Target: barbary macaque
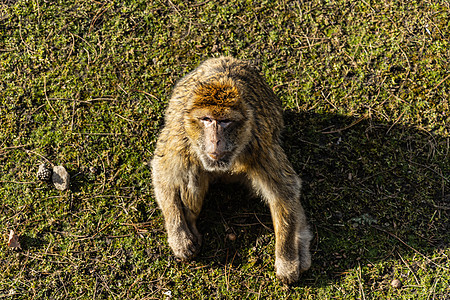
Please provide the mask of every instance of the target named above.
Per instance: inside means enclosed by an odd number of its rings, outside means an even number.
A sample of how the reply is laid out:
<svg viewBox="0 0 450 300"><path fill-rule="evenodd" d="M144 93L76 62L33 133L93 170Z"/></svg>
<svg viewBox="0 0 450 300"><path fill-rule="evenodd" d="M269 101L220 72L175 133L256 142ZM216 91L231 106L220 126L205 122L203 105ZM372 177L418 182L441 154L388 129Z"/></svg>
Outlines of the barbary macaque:
<svg viewBox="0 0 450 300"><path fill-rule="evenodd" d="M156 199L165 219L165 225L168 235L168 242L176 257L182 260L188 260L194 257L199 251L202 239L196 225L209 184L221 177L235 177L243 178L244 183L269 205L273 221L276 241L275 258L276 276L284 283L290 284L298 280L300 273L308 269L311 264L309 245L312 238L300 200L301 181L294 170L280 144L280 134L283 127L283 120L281 102L269 87L256 68L247 62L228 57L221 57L207 60L179 81L174 88L165 116L165 125L158 139L152 165L152 177Z"/></svg>

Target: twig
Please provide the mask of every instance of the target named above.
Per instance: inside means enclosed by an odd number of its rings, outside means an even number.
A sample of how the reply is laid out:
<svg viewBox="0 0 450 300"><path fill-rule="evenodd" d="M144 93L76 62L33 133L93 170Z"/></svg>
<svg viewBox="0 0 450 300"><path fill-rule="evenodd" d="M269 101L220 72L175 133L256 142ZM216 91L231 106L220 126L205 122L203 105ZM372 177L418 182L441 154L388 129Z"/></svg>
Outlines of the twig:
<svg viewBox="0 0 450 300"><path fill-rule="evenodd" d="M74 132L71 134L77 135L81 135L98 136L121 136L126 135L128 134L122 133L109 132L97 133L86 133L78 132Z"/></svg>
<svg viewBox="0 0 450 300"><path fill-rule="evenodd" d="M117 98L109 97L111 98L105 97L102 97L98 98L93 98L89 100L86 100L86 102L90 103L88 102L99 101L117 101Z"/></svg>
<svg viewBox="0 0 450 300"><path fill-rule="evenodd" d="M117 195L107 195L97 194L99 195L89 196L91 197L82 198L81 201L84 201L92 199L101 198L126 198L130 199L132 198L131 196ZM122 224L125 225L132 225L130 224ZM148 221L147 223L149 223Z"/></svg>
<svg viewBox="0 0 450 300"><path fill-rule="evenodd" d="M95 233L92 237L93 238L103 231L112 224L112 223L116 221L116 219L111 220L107 225L106 225Z"/></svg>
<svg viewBox="0 0 450 300"><path fill-rule="evenodd" d="M195 4L191 4L190 7L196 7L201 6L211 1L209 0L205 1L204 1L200 3Z"/></svg>
<svg viewBox="0 0 450 300"><path fill-rule="evenodd" d="M330 101L328 99L331 94L331 93L332 92L328 93L329 94L325 96L324 92L322 90L321 93L325 101L329 104L337 111L338 111L338 108Z"/></svg>
<svg viewBox="0 0 450 300"><path fill-rule="evenodd" d="M438 209L443 210L450 210L450 206L444 206L433 204L432 205L432 206Z"/></svg>
<svg viewBox="0 0 450 300"><path fill-rule="evenodd" d="M108 224L107 224L99 230L97 230L97 232L91 236L84 237L76 240L73 241L76 242L77 242L85 240L89 240L93 239L99 234L112 224L112 223L116 221L116 219L111 220Z"/></svg>
<svg viewBox="0 0 450 300"><path fill-rule="evenodd" d="M72 33L71 35L72 41L72 45L70 46L72 46L70 50L68 56L67 54L67 59L71 56L73 51L74 51L75 41L74 35Z"/></svg>
<svg viewBox="0 0 450 300"><path fill-rule="evenodd" d="M31 154L29 153L36 155L40 157L46 161L51 165L53 166L53 163L48 159L44 156L38 153L31 150L26 150L24 151L28 154Z"/></svg>
<svg viewBox="0 0 450 300"><path fill-rule="evenodd" d="M107 279L102 275L98 275L99 279L100 277L101 283L107 290L111 296L115 299L115 294L111 289L108 284Z"/></svg>
<svg viewBox="0 0 450 300"><path fill-rule="evenodd" d="M422 167L423 167L431 171L440 177L441 177L441 179L447 182L450 182L450 179L445 178L444 176L436 171L425 165L420 164L412 161L413 160L408 160L408 162L419 166Z"/></svg>
<svg viewBox="0 0 450 300"><path fill-rule="evenodd" d="M58 273L58 277L63 286L64 291L67 298L68 293L64 280L62 280L59 271Z"/></svg>
<svg viewBox="0 0 450 300"><path fill-rule="evenodd" d="M122 116L117 113L114 113L114 114L122 119L132 123L134 123L134 121L126 118Z"/></svg>
<svg viewBox="0 0 450 300"><path fill-rule="evenodd" d="M258 292L258 296L257 300L261 299L261 293L263 285L264 284L261 284Z"/></svg>
<svg viewBox="0 0 450 300"><path fill-rule="evenodd" d="M354 126L363 120L367 118L367 115L365 115L361 117L360 118L349 125L345 127L338 129L330 131L322 132L321 133L325 134L329 134L341 132L346 130Z"/></svg>
<svg viewBox="0 0 450 300"><path fill-rule="evenodd" d="M21 42L25 45L25 49L26 48L28 53L32 52L34 55L35 51L33 51L30 47L24 40L22 34L22 28L20 20L21 21L20 19L19 22L19 35L21 39Z"/></svg>
<svg viewBox="0 0 450 300"><path fill-rule="evenodd" d="M90 43L80 36L76 34L72 33L70 33L71 35L76 37L80 39L87 44L90 48L94 50L95 54L95 58L93 62L95 62L96 61L98 57L98 53L97 51ZM90 65L90 56L88 51L84 48L83 48L86 52L88 56L88 65Z"/></svg>
<svg viewBox="0 0 450 300"><path fill-rule="evenodd" d="M179 10L176 5L173 4L172 1L168 0L170 1L168 1L172 7L177 13L181 18L182 16Z"/></svg>
<svg viewBox="0 0 450 300"><path fill-rule="evenodd" d="M226 288L228 292L229 289L229 284L228 280L227 271L228 259L229 249L227 249L226 260L225 264L225 268L224 272L225 274Z"/></svg>
<svg viewBox="0 0 450 300"><path fill-rule="evenodd" d="M417 285L420 286L420 283L417 277L416 276L415 272L411 269L409 265L403 258L398 251L397 254L398 254L402 261L407 267L411 273L412 273Z"/></svg>
<svg viewBox="0 0 450 300"><path fill-rule="evenodd" d="M76 104L77 100L75 98L73 101L72 109L72 113L71 124L70 131L73 132L74 120L75 112Z"/></svg>
<svg viewBox="0 0 450 300"><path fill-rule="evenodd" d="M399 241L404 245L427 260L428 262L433 264L434 265L447 271L450 271L450 268L445 267L440 265L436 263L426 256L420 252L416 249L409 245L397 236L394 234L382 228L375 225L369 225L372 227L376 229L384 232L388 234L393 237Z"/></svg>
<svg viewBox="0 0 450 300"><path fill-rule="evenodd" d="M98 11L91 22L89 29L89 33L91 33L92 29L94 26L96 22L102 14L103 14L110 8L108 7L105 9L103 9L107 3L106 1Z"/></svg>
<svg viewBox="0 0 450 300"><path fill-rule="evenodd" d="M362 283L361 276L362 278L361 271L361 267L359 263L358 264L357 276L358 280L360 293L362 295L362 299L365 300L365 295Z"/></svg>
<svg viewBox="0 0 450 300"><path fill-rule="evenodd" d="M23 145L13 146L7 147L0 149L0 154L3 154L5 150L9 150L14 149L21 148L29 146L29 144L25 145Z"/></svg>
<svg viewBox="0 0 450 300"><path fill-rule="evenodd" d="M359 184L361 184L372 178L379 176L379 175L392 172L393 170L397 168L398 167L393 167L386 170L382 171L367 177L362 179L363 180L359 181Z"/></svg>
<svg viewBox="0 0 450 300"><path fill-rule="evenodd" d="M161 102L161 100L159 98L152 94L145 91L139 90L132 90L140 93L142 93L155 99L159 102Z"/></svg>
<svg viewBox="0 0 450 300"><path fill-rule="evenodd" d="M406 110L404 110L394 122L389 128L386 133L386 135L389 134L389 133L394 126L399 122L402 117L406 112Z"/></svg>
<svg viewBox="0 0 450 300"><path fill-rule="evenodd" d="M226 283L227 291L229 290L229 278L230 274L229 270L230 268L228 268L228 275L227 273L228 257L229 251L227 248L227 253L225 267L225 279ZM230 263L231 268L232 267L232 263L234 262L235 257L237 253L237 251L236 251Z"/></svg>
<svg viewBox="0 0 450 300"><path fill-rule="evenodd" d="M263 32L268 33L266 29L259 20L256 13L253 11L252 10L255 19L259 26Z"/></svg>
<svg viewBox="0 0 450 300"><path fill-rule="evenodd" d="M130 299L131 297L129 295L130 292L133 287L136 283L142 279L137 276L135 281L131 284L127 290L126 296L127 294L127 299Z"/></svg>
<svg viewBox="0 0 450 300"><path fill-rule="evenodd" d="M438 270L438 271L435 278L437 278L434 281L432 288L430 290L429 294L427 298L427 300L433 295L432 299L435 299L436 290L436 286L439 281L441 278L441 276L439 276L440 270Z"/></svg>
<svg viewBox="0 0 450 300"><path fill-rule="evenodd" d="M269 231L272 232L274 231L269 227L264 224L258 217L256 213L254 213L254 215L260 224Z"/></svg>
<svg viewBox="0 0 450 300"><path fill-rule="evenodd" d="M96 276L95 279L94 292L93 299L97 298L96 297L98 283L98 280Z"/></svg>
<svg viewBox="0 0 450 300"><path fill-rule="evenodd" d="M30 117L40 109L46 105L44 104L41 105L32 111L29 115Z"/></svg>
<svg viewBox="0 0 450 300"><path fill-rule="evenodd" d="M432 91L433 89L437 89L440 85L450 78L450 74L448 75L442 80L434 87L433 86Z"/></svg>
<svg viewBox="0 0 450 300"><path fill-rule="evenodd" d="M410 60L409 62L408 56L404 51L400 45L400 44L397 43L397 45L404 56L407 62L408 66L408 70L406 76L406 78L408 78L410 73L411 67Z"/></svg>
<svg viewBox="0 0 450 300"><path fill-rule="evenodd" d="M52 106L50 102L47 94L46 83L46 78L44 75L44 94L47 102L50 107L54 113L57 118L59 118L58 115L55 110Z"/></svg>
<svg viewBox="0 0 450 300"><path fill-rule="evenodd" d="M102 97L98 98L94 98L89 100L82 101L84 100L77 100L78 103L89 104L95 101L117 101L117 98L113 98ZM69 98L49 98L49 100L54 100L69 101L73 101L77 99Z"/></svg>
<svg viewBox="0 0 450 300"><path fill-rule="evenodd" d="M231 267L232 268L233 265L232 265L236 256L237 252L236 250L235 253L230 263L230 268L229 267L228 277L227 282L229 282L230 273L230 269ZM228 284L227 286L227 291L228 289Z"/></svg>
<svg viewBox="0 0 450 300"><path fill-rule="evenodd" d="M119 223L119 225L124 226L131 226L137 228L142 227L140 228L144 227L147 227L151 225L153 223L151 222L143 222L141 223Z"/></svg>
<svg viewBox="0 0 450 300"><path fill-rule="evenodd" d="M0 183L7 183L22 184L36 184L36 182L23 182L15 181L1 180Z"/></svg>

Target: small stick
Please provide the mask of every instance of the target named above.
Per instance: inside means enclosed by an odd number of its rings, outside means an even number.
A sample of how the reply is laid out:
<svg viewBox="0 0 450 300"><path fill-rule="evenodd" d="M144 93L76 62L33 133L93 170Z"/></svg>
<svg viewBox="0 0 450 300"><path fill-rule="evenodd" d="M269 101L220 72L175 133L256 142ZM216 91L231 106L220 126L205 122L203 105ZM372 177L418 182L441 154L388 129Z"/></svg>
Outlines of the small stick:
<svg viewBox="0 0 450 300"><path fill-rule="evenodd" d="M424 258L429 262L438 267L443 269L447 271L450 271L450 268L445 267L440 265L436 263L426 256L411 246L409 245L397 236L394 234L377 226L373 225L369 225L372 227L379 230L384 232L388 234L393 237L399 241L407 247L415 252Z"/></svg>
<svg viewBox="0 0 450 300"><path fill-rule="evenodd" d="M362 296L362 299L365 300L365 295L361 279L362 275L361 274L361 267L359 263L358 262L357 279L358 277L359 289Z"/></svg>
<svg viewBox="0 0 450 300"><path fill-rule="evenodd" d="M403 258L398 251L397 253L401 259L404 264L406 265L409 270L413 275L416 282L418 286L420 286L420 282L419 282L417 277L416 276L415 272L411 269L409 265Z"/></svg>

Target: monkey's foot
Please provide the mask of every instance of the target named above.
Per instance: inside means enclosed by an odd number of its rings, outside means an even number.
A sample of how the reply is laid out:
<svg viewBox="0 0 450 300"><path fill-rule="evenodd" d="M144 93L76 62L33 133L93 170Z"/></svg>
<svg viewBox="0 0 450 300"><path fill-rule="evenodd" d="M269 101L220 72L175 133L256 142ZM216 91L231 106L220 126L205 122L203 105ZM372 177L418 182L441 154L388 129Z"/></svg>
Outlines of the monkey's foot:
<svg viewBox="0 0 450 300"><path fill-rule="evenodd" d="M169 235L168 242L173 251L175 256L181 260L186 261L191 259L200 251L201 241L200 237L197 237L191 233L184 230L180 230L175 234Z"/></svg>
<svg viewBox="0 0 450 300"><path fill-rule="evenodd" d="M289 285L294 283L299 280L298 279L300 274L300 263L298 259L296 260L287 260L280 258L276 258L275 264L276 274L277 278L282 282Z"/></svg>

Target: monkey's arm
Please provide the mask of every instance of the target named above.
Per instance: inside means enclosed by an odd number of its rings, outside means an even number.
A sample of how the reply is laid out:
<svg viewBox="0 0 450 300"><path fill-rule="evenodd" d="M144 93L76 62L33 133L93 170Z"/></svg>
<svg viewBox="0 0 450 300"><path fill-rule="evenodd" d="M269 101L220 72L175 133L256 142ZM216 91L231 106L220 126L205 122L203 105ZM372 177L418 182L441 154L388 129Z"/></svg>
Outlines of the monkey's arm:
<svg viewBox="0 0 450 300"><path fill-rule="evenodd" d="M155 195L158 204L161 209L165 219L165 224L168 234L168 242L174 252L175 256L183 260L191 259L200 250L201 238L196 226L196 221L201 209L204 197L209 183L207 179L198 167L199 164L189 150L189 147L180 135L173 134L173 123L162 130L152 162L152 176Z"/></svg>
<svg viewBox="0 0 450 300"><path fill-rule="evenodd" d="M201 239L195 226L192 222L191 210L186 208L181 198L181 194L185 194L180 191L182 188L176 183L181 179L182 175L178 173L178 169L167 168L166 157L155 157L152 162L153 183L156 199L165 219L165 225L168 235L168 242L173 251L175 256L183 260L189 260L199 251L200 247Z"/></svg>
<svg viewBox="0 0 450 300"><path fill-rule="evenodd" d="M280 145L276 145L267 149L257 162L253 163L250 170L249 175L252 184L255 189L269 205L274 226L276 242L275 251L276 260L275 261L277 276L282 282L290 284L298 280L299 274L303 271L309 269L311 262L309 247L311 236L306 220L305 214L300 202L300 197L301 181L293 169Z"/></svg>

